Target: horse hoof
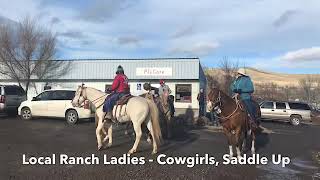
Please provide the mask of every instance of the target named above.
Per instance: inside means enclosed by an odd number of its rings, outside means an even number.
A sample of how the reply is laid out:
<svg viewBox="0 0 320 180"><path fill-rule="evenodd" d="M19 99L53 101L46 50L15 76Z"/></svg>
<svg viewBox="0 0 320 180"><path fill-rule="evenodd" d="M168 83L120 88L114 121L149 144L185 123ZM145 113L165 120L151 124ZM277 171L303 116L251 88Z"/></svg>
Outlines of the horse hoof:
<svg viewBox="0 0 320 180"><path fill-rule="evenodd" d="M103 148L102 144L101 146L98 146L98 151L101 151Z"/></svg>
<svg viewBox="0 0 320 180"><path fill-rule="evenodd" d="M109 149L112 145L112 143L108 143L107 146Z"/></svg>
<svg viewBox="0 0 320 180"><path fill-rule="evenodd" d="M237 160L238 159L242 158L242 156L237 156Z"/></svg>
<svg viewBox="0 0 320 180"><path fill-rule="evenodd" d="M147 141L150 145L152 142L150 138L148 138Z"/></svg>
<svg viewBox="0 0 320 180"><path fill-rule="evenodd" d="M130 155L136 152L137 151L132 149L130 150L129 150L128 154Z"/></svg>
<svg viewBox="0 0 320 180"><path fill-rule="evenodd" d="M151 155L152 154L153 155L157 154L157 151L152 151Z"/></svg>

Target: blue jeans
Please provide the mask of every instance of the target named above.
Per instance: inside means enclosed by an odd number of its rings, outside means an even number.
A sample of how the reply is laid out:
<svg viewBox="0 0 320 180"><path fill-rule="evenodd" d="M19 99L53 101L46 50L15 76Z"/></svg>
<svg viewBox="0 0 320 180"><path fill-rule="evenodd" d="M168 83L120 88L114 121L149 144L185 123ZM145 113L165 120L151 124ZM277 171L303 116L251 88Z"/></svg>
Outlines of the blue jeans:
<svg viewBox="0 0 320 180"><path fill-rule="evenodd" d="M256 120L256 113L255 106L252 101L251 99L246 99L241 101L244 103L246 109L250 115L253 121L257 123Z"/></svg>
<svg viewBox="0 0 320 180"><path fill-rule="evenodd" d="M200 103L199 106L199 117L204 116L204 110L205 112L204 105L205 104Z"/></svg>
<svg viewBox="0 0 320 180"><path fill-rule="evenodd" d="M124 94L125 96L125 93L114 93L109 95L112 97L107 98L107 99L104 104L103 111L106 112L110 112L112 111L115 104Z"/></svg>

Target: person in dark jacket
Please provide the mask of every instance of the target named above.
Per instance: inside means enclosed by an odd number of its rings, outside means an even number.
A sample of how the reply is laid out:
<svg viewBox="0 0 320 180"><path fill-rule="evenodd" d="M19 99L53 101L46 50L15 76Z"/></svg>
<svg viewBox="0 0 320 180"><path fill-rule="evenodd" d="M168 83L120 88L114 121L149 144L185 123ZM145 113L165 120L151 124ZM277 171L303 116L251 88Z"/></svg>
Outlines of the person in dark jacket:
<svg viewBox="0 0 320 180"><path fill-rule="evenodd" d="M112 119L112 113L113 107L115 104L117 100L118 100L125 95L130 93L129 87L128 80L127 76L124 74L124 70L122 66L119 65L116 72L116 76L115 77L111 88L106 90L109 93L111 93L105 102L103 109L106 114L105 118L108 119Z"/></svg>
<svg viewBox="0 0 320 180"><path fill-rule="evenodd" d="M200 91L197 96L197 99L199 103L199 117L205 116L204 115L205 100L205 96L204 91L201 87Z"/></svg>
<svg viewBox="0 0 320 180"><path fill-rule="evenodd" d="M242 68L240 69L239 69L237 73L237 77L235 81L231 84L231 91L234 93L239 95L240 97L240 99L243 103L251 118L251 122L253 126L253 127L257 127L255 108L255 107L252 101L252 96L251 96L254 91L254 88L253 83L250 77L246 74L246 70Z"/></svg>

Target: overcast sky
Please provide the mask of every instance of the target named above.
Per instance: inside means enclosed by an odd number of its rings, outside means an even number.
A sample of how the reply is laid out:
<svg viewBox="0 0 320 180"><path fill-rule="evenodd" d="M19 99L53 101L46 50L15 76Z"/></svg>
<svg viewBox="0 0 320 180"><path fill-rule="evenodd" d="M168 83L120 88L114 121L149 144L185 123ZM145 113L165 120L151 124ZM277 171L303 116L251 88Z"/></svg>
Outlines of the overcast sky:
<svg viewBox="0 0 320 180"><path fill-rule="evenodd" d="M0 23L9 19L17 22L27 15L38 18L42 25L47 26L57 33L59 42L59 59L82 58L137 58L160 57L200 57L203 66L216 67L220 59L227 57L234 61L239 61L240 66L249 66L264 70L291 73L320 73L320 25L319 21L320 13L320 0L199 0L195 1L177 0L93 0L89 1L79 0L0 0Z"/></svg>

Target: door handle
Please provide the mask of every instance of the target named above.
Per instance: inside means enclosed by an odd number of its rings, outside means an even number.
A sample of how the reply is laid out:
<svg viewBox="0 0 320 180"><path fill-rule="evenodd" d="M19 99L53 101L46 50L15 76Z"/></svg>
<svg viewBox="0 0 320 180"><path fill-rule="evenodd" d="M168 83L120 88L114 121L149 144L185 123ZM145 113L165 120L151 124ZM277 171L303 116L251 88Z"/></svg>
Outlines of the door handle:
<svg viewBox="0 0 320 180"><path fill-rule="evenodd" d="M283 110L283 112L286 112L286 110Z"/></svg>
<svg viewBox="0 0 320 180"><path fill-rule="evenodd" d="M276 110L272 110L270 111L274 111Z"/></svg>

